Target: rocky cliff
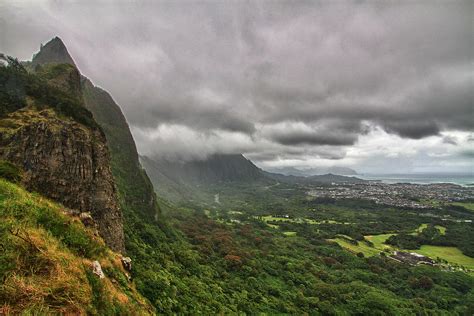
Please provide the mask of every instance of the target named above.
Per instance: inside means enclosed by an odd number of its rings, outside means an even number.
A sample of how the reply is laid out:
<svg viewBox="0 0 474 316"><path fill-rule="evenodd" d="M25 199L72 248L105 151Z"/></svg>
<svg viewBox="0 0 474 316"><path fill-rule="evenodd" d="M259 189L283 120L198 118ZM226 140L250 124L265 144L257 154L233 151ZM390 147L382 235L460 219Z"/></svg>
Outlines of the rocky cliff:
<svg viewBox="0 0 474 316"><path fill-rule="evenodd" d="M43 46L38 53L34 55L32 62L28 64L29 68L36 72L42 72L52 64L60 64L64 67L70 64L76 72L60 77L56 73L53 79L49 79L50 83L58 86L62 85L61 89L67 89L70 93L81 92L77 96L83 100L85 106L93 115L94 119L100 126L106 137L111 159L111 168L118 190L121 206L125 212L129 211L150 218L157 218L160 212L152 184L139 162L136 146L126 120L120 108L107 91L95 86L88 78L80 74L66 47L60 38L55 37ZM77 83L81 84L79 88L75 86ZM70 82L68 86L63 85Z"/></svg>
<svg viewBox="0 0 474 316"><path fill-rule="evenodd" d="M41 44L40 51L33 56L32 62L32 66L34 67L39 64L52 63L56 63L69 64L75 66L75 64L66 47L62 41L59 37L55 37L43 46Z"/></svg>
<svg viewBox="0 0 474 316"><path fill-rule="evenodd" d="M20 87L21 94L10 96L11 90L5 89L0 95L7 100L19 99L17 108L10 108L0 116L0 159L5 159L24 169L23 185L31 191L36 191L63 204L67 207L90 213L98 225L99 233L113 250L124 251L124 241L122 215L110 166L110 158L104 133L93 119L92 114L85 109L81 95L80 77L74 66L60 64L50 64L39 68L34 74L28 73L18 65L0 68L0 80L10 82L14 77L15 84Z"/></svg>

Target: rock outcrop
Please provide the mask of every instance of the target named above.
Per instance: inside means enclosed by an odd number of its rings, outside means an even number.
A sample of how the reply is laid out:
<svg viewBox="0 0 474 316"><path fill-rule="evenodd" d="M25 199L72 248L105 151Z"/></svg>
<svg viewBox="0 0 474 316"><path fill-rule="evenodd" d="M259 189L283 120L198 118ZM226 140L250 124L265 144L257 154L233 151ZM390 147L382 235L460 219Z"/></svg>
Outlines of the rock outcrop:
<svg viewBox="0 0 474 316"><path fill-rule="evenodd" d="M34 67L39 64L52 63L70 64L71 65L76 66L72 58L69 54L66 47L62 41L59 37L55 37L44 45L41 45L40 51L33 56L32 62L32 66Z"/></svg>
<svg viewBox="0 0 474 316"><path fill-rule="evenodd" d="M117 251L124 251L124 242L122 222L122 216L119 206L114 182L109 164L110 160L105 138L98 130L92 130L70 119L59 117L52 109L38 110L30 106L7 115L0 120L1 126L8 126L8 129L2 128L0 135L0 158L10 161L21 167L24 171L23 183L28 190L38 192L71 208L90 213L98 225L100 234L111 248Z"/></svg>
<svg viewBox="0 0 474 316"><path fill-rule="evenodd" d="M10 108L0 116L0 159L10 161L24 170L23 183L28 190L38 192L45 196L61 203L65 206L83 212L89 212L98 228L99 232L109 247L116 251L125 252L122 214L114 178L112 174L109 150L104 132L94 120L92 115L85 107L82 95L81 76L60 38L55 38L43 47L33 59L32 64L26 64L29 74L16 66L4 69L4 76L9 83L9 77L14 79L22 94L9 97L20 99L19 106ZM11 95L11 90L6 89L6 93Z"/></svg>
<svg viewBox="0 0 474 316"><path fill-rule="evenodd" d="M84 106L93 114L94 120L98 123L105 134L112 161L111 168L121 200L121 206L124 212L139 214L148 219L154 219L158 218L160 211L152 184L146 173L141 166L135 144L127 122L120 108L106 91L97 87L87 78L81 75L76 66L66 47L60 38L56 37L43 46L38 53L34 55L32 62L27 65L30 70L48 75L53 72L47 70L51 65L72 66L58 77L57 72L54 70L55 78L48 79L51 84L83 100Z"/></svg>

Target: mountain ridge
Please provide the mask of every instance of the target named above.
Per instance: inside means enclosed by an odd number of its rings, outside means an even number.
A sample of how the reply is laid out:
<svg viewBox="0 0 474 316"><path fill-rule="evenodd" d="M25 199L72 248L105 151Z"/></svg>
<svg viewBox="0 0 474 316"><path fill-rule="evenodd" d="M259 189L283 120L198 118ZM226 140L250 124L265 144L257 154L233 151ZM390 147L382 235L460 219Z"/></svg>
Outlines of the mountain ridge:
<svg viewBox="0 0 474 316"><path fill-rule="evenodd" d="M36 191L65 205L83 212L89 212L97 223L99 232L109 246L116 251L125 252L123 229L122 213L118 203L117 192L110 168L110 158L105 136L101 128L94 120L91 113L83 106L77 69L69 64L38 64L37 70L29 73L14 60L8 60L8 66L2 68L2 80L13 80L23 89L24 95L6 90L11 98L17 98L16 107L7 109L0 117L1 124L0 143L0 158L12 162L25 171L23 183L27 189Z"/></svg>
<svg viewBox="0 0 474 316"><path fill-rule="evenodd" d="M359 174L355 170L347 167L338 167L334 166L332 167L321 167L302 169L291 167L267 168L264 170L273 173L295 176L301 176L306 177L318 175L322 175L331 174L345 176L353 176Z"/></svg>
<svg viewBox="0 0 474 316"><path fill-rule="evenodd" d="M52 63L69 64L77 68L77 67L73 59L70 55L64 43L60 38L56 36L48 42L40 47L38 53L34 54L32 59L31 64L34 67L40 64Z"/></svg>
<svg viewBox="0 0 474 316"><path fill-rule="evenodd" d="M41 45L40 51L34 55L29 67L34 69L48 64L65 63L73 66L77 71L79 78L80 93L78 97L82 99L84 105L92 114L94 118L101 127L105 135L111 158L111 168L119 193L122 208L126 211L136 211L149 218L155 218L159 217L160 209L151 182L140 164L135 143L128 124L122 111L109 93L103 89L95 86L90 79L80 73L64 42L59 37L55 37L44 45Z"/></svg>

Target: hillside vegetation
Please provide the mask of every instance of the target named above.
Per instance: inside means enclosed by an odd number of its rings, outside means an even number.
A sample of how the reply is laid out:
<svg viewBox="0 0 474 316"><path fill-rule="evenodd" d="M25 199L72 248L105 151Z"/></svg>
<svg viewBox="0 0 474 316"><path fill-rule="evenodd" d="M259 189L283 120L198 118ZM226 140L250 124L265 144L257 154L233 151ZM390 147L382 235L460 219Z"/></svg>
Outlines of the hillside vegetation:
<svg viewBox="0 0 474 316"><path fill-rule="evenodd" d="M0 280L0 314L15 315L22 313L43 314L58 313L104 315L129 314L131 310L136 315L150 314L153 310L136 291L132 283L128 281L125 271L122 266L119 255L109 250L95 232L85 227L78 218L69 215L69 210L36 194L29 193L19 186L0 178ZM92 264L95 260L99 261L106 276L103 280L92 272Z"/></svg>

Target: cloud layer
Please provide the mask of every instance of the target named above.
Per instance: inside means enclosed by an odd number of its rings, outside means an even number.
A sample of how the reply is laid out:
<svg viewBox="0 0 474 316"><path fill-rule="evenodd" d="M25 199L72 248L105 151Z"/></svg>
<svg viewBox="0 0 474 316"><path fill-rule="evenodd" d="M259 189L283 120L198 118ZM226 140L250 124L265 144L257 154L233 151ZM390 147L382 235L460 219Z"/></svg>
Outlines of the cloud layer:
<svg viewBox="0 0 474 316"><path fill-rule="evenodd" d="M168 2L122 3L113 6L111 2L2 2L0 10L0 50L27 60L41 43L58 34L64 41L82 72L111 93L123 109L142 153L183 158L202 158L214 152L243 152L262 166L288 164L310 166L321 164L345 165L368 170L369 161L376 155L381 167L413 165L413 153L428 165L442 161L464 161L455 165L459 170L473 167L465 153L474 147L468 140L474 129L474 33L472 29L473 3L469 1L355 2L314 1L280 2L275 1L231 2ZM383 147L395 139L403 145L385 150L364 147L371 142ZM442 148L449 151L450 159L431 153ZM436 139L437 147L425 147L427 139Z"/></svg>

